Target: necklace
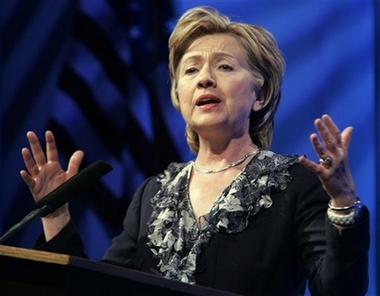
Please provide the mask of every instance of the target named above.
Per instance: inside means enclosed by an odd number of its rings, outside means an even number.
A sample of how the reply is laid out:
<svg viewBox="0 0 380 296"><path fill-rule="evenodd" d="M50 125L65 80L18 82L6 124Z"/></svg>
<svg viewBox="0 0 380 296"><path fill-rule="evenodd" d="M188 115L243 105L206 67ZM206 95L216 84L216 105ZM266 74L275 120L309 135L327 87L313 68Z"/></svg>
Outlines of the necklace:
<svg viewBox="0 0 380 296"><path fill-rule="evenodd" d="M196 166L195 161L192 162L192 166L196 171L201 173L204 174L218 173L224 171L228 169L236 166L242 163L249 157L254 154L258 152L258 149L256 149L245 155L241 158L221 168L217 169L203 169Z"/></svg>

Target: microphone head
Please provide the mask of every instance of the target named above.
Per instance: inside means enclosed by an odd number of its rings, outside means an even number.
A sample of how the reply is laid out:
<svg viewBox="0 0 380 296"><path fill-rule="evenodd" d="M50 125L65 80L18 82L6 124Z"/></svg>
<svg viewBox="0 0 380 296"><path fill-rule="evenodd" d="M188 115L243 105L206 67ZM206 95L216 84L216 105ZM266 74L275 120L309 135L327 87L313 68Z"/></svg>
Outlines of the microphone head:
<svg viewBox="0 0 380 296"><path fill-rule="evenodd" d="M75 195L79 193L88 187L93 183L104 175L112 170L112 166L107 163L100 160L96 162L87 166L65 182L39 201L35 203L35 209L45 208L44 209L41 214L41 218L55 211L67 202Z"/></svg>

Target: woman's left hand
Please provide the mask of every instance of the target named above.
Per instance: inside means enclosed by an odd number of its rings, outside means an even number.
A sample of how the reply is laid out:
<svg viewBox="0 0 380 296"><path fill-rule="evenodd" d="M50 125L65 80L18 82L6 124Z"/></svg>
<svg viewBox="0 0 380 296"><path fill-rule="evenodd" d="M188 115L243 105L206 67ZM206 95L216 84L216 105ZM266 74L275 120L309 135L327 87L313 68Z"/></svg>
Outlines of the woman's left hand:
<svg viewBox="0 0 380 296"><path fill-rule="evenodd" d="M314 123L320 137L315 133L310 136L310 140L320 160L318 164L302 156L299 159L301 164L318 176L323 186L327 193L331 198L331 203L333 206L340 207L351 205L357 200L355 189L355 185L350 171L349 162L348 150L353 129L352 127L347 127L341 132L335 124L333 120L327 115L323 115L322 117L315 120Z"/></svg>

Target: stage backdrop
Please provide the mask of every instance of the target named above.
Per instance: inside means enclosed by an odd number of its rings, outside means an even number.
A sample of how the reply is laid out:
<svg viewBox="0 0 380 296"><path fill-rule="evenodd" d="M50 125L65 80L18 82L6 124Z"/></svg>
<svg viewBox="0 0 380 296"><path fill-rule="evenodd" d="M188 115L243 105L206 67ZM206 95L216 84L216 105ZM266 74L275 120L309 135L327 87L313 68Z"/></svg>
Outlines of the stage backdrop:
<svg viewBox="0 0 380 296"><path fill-rule="evenodd" d="M193 158L185 142L183 120L170 104L167 64L167 40L177 18L188 8L198 5L212 5L235 19L262 25L274 34L286 58L287 66L283 87L282 101L277 116L272 150L280 153L305 155L317 161L308 139L313 130L313 120L325 113L331 114L341 129L349 125L355 126L350 152L352 170L356 181L358 194L371 211L370 296L379 295L377 284L379 260L376 253L378 246L378 208L376 181L379 125L379 109L376 98L379 80L378 74L379 44L379 6L378 1L176 1L65 0L3 0L0 7L1 21L1 157L0 229L2 234L34 208L32 198L18 171L24 168L20 152L26 144L25 133L32 129L43 139L44 131L50 128L56 135L62 163L65 168L69 156L77 149L86 151L83 167L100 159L107 161L115 168L97 183L71 201L72 215L84 240L86 252L94 260L99 260L113 236L119 233L125 212L136 188L143 179L162 170L172 161L185 161ZM41 228L37 219L7 241L10 246L31 247Z"/></svg>

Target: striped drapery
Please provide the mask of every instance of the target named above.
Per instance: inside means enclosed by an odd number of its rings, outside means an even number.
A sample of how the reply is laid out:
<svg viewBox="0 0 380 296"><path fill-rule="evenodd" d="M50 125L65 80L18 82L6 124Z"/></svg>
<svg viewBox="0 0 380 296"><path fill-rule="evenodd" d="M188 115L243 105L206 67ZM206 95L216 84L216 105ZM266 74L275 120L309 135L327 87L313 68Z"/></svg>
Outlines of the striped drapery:
<svg viewBox="0 0 380 296"><path fill-rule="evenodd" d="M378 295L376 286L379 281L379 210L378 194L379 164L379 36L380 13L378 1L193 1L101 0L2 0L0 4L1 42L1 74L0 95L1 129L0 228L3 232L16 223L33 208L33 201L27 188L19 176L20 169L24 168L20 153L21 148L27 145L25 135L28 130L35 130L41 139L46 129L51 129L56 135L64 167L69 156L77 149L84 149L86 156L83 167L101 158L110 163L115 169L80 196L71 200L71 211L84 239L86 251L91 258L100 259L112 236L120 230L122 217L137 186L144 178L159 171L170 162L186 160L192 157L184 138L184 125L180 115L171 107L167 66L167 39L175 21L187 8L198 5L211 5L236 19L263 25L274 34L286 58L287 66L282 91L282 100L276 117L273 150L280 153L293 154L304 154L313 159L317 159L308 140L309 134L314 131L312 120L324 113L330 113L341 128L351 124L354 128L350 151L351 167L356 183L358 194L371 211L370 289L368 295ZM27 228L8 240L8 244L30 247L41 230L40 221L35 221Z"/></svg>
<svg viewBox="0 0 380 296"><path fill-rule="evenodd" d="M55 135L64 169L70 155L79 148L85 152L83 167L100 159L110 163L115 169L71 203L72 211L79 226L85 228L95 222L99 224L98 232L111 237L120 229L125 212L136 188L144 178L156 174L173 161L180 161L187 157L182 123L172 125L166 119L180 118L179 113L172 108L169 95L170 88L167 64L167 42L173 22L173 11L170 1L116 1L112 0L50 1L7 2L2 13L3 38L2 114L3 121L2 138L4 142L2 154L2 164L8 173L3 180L7 180L11 171L13 181L4 183L4 192L12 193L13 198L5 200L7 211L2 213L4 230L15 223L29 207L20 208L20 204L28 204L32 202L26 187L18 178L18 172L23 166L22 162L13 160L21 158L20 149L26 145L25 134L27 130L35 130L42 141L45 129L52 130ZM9 240L15 244L24 244L23 234Z"/></svg>

